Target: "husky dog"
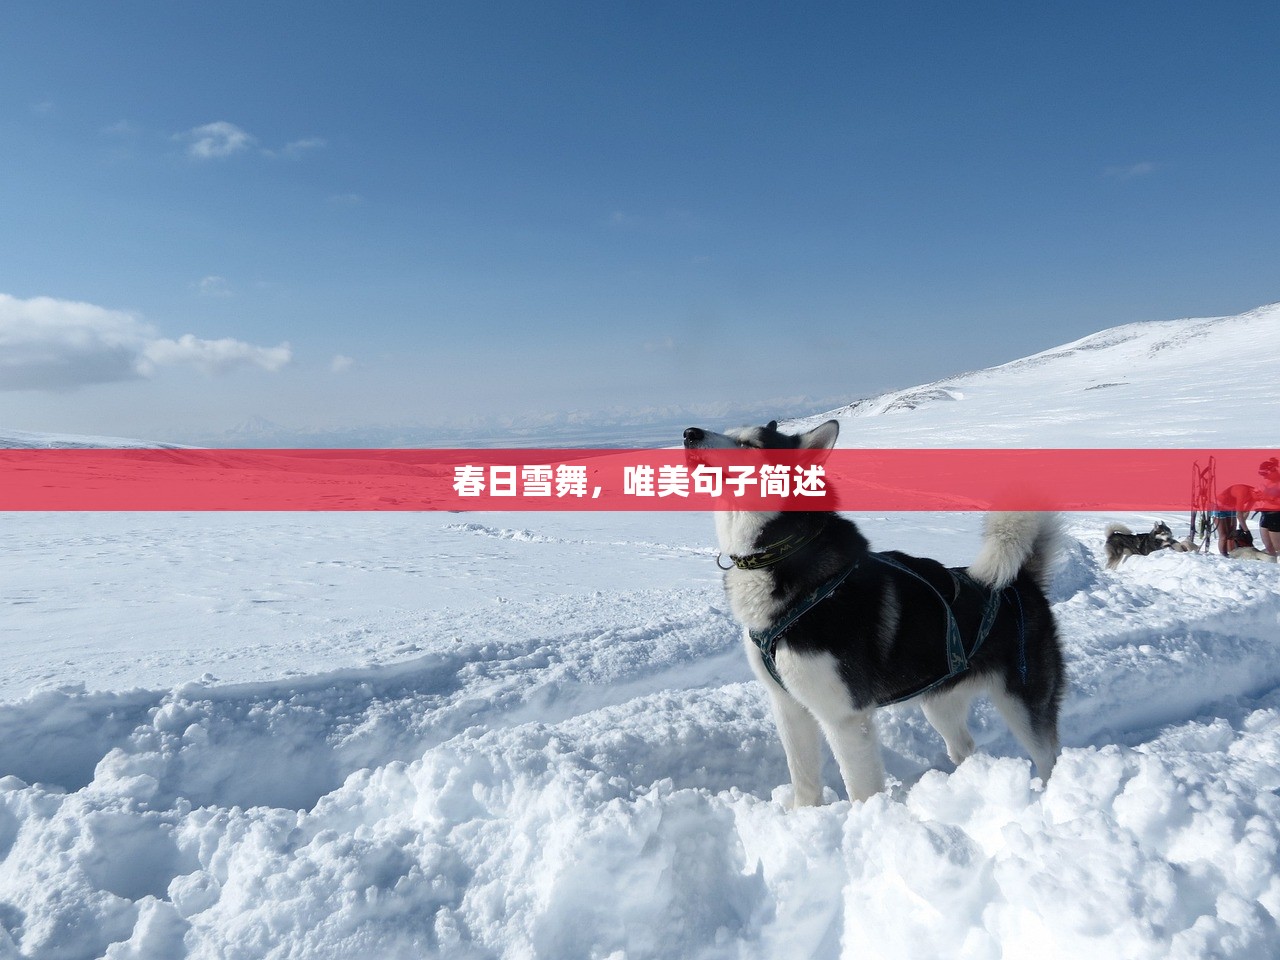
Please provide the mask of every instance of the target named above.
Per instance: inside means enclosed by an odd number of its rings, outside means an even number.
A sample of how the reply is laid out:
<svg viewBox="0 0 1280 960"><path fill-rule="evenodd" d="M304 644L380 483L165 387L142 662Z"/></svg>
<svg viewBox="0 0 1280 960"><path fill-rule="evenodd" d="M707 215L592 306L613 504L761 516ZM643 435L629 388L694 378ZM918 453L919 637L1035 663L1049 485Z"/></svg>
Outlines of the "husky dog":
<svg viewBox="0 0 1280 960"><path fill-rule="evenodd" d="M1264 562L1276 563L1278 558L1274 555L1269 554L1252 546L1240 546L1231 550L1228 555L1233 559L1248 560Z"/></svg>
<svg viewBox="0 0 1280 960"><path fill-rule="evenodd" d="M1107 526L1105 547L1107 559L1106 569L1114 569L1130 556L1137 555L1146 556L1158 550L1173 547L1176 541L1170 528L1164 522L1157 522L1150 533L1135 534L1127 527L1120 523L1113 523Z"/></svg>
<svg viewBox="0 0 1280 960"><path fill-rule="evenodd" d="M884 773L874 722L876 707L918 697L926 717L942 736L952 763L961 763L976 748L966 722L971 699L985 691L1033 759L1039 776L1047 781L1059 752L1058 714L1065 687L1065 673L1054 620L1045 593L1058 528L1052 515L998 512L987 516L983 545L967 571L898 552L873 553L853 521L832 512L756 512L730 509L715 513L720 549L733 561L724 578L730 607L742 626L749 664L767 689L787 759L796 806L820 804L820 731L836 757L850 799L863 800L883 789ZM686 449L747 448L821 450L833 448L840 426L834 419L798 436L779 433L776 422L721 434L694 427L683 432ZM961 668L953 673L952 640L963 645Z"/></svg>

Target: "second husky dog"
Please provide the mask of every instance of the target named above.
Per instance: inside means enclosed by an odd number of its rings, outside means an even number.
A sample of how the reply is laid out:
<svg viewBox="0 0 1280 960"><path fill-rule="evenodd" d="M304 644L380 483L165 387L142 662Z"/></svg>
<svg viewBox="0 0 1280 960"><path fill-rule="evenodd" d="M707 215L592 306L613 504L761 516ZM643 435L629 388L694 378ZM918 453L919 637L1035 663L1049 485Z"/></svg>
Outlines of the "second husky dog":
<svg viewBox="0 0 1280 960"><path fill-rule="evenodd" d="M1162 549L1175 547L1176 542L1171 530L1164 522L1157 522L1150 533L1135 534L1126 526L1120 523L1113 523L1107 526L1105 548L1107 558L1106 569L1114 569L1130 556L1136 555L1145 556Z"/></svg>
<svg viewBox="0 0 1280 960"><path fill-rule="evenodd" d="M1017 738L1029 752L1042 779L1048 779L1059 751L1058 714L1066 680L1054 618L1045 595L1056 538L1056 524L1050 515L1027 513L988 514L983 544L967 571L897 552L873 553L854 523L833 512L767 512L726 510L715 514L721 551L733 561L724 578L731 610L744 628L748 660L768 691L788 762L796 806L820 804L820 733L832 747L850 799L862 800L883 789L884 773L874 722L877 707L919 696L925 716L944 738L949 758L958 765L976 747L966 722L971 699L987 692ZM694 427L684 431L685 448L831 449L840 428L834 419L798 436L779 433L776 422L721 434ZM951 654L959 648L960 669Z"/></svg>
<svg viewBox="0 0 1280 960"><path fill-rule="evenodd" d="M1276 563L1278 558L1252 546L1242 546L1232 549L1228 554L1230 558L1241 560L1250 560L1263 562Z"/></svg>

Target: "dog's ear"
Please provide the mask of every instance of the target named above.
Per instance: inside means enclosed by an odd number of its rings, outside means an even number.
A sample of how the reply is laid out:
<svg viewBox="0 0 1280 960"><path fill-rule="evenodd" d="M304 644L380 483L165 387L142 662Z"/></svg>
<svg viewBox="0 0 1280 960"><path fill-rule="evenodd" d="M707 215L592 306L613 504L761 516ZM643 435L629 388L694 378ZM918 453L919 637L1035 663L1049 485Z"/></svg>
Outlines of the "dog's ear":
<svg viewBox="0 0 1280 960"><path fill-rule="evenodd" d="M799 447L803 449L829 449L833 448L839 433L839 422L833 419L828 421L801 435Z"/></svg>
<svg viewBox="0 0 1280 960"><path fill-rule="evenodd" d="M772 420L764 427L768 431L776 431L778 426L778 421Z"/></svg>

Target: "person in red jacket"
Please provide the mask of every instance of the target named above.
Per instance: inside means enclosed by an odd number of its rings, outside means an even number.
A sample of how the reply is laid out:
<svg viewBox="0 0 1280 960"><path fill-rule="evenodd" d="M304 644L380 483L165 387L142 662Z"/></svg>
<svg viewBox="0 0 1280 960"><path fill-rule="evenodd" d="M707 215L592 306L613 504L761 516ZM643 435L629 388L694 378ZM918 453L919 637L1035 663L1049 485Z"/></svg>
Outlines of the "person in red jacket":
<svg viewBox="0 0 1280 960"><path fill-rule="evenodd" d="M1231 550L1244 544L1237 542L1235 536L1236 530L1243 530L1251 543L1252 537L1248 529L1248 517L1254 503L1258 498L1258 493L1252 486L1245 484L1233 484L1218 492L1216 509L1212 512L1218 536L1218 549L1223 556L1229 555Z"/></svg>
<svg viewBox="0 0 1280 960"><path fill-rule="evenodd" d="M1259 465L1259 474L1267 484L1260 493L1257 505L1261 510L1260 526L1263 549L1272 556L1280 556L1280 459L1272 457Z"/></svg>

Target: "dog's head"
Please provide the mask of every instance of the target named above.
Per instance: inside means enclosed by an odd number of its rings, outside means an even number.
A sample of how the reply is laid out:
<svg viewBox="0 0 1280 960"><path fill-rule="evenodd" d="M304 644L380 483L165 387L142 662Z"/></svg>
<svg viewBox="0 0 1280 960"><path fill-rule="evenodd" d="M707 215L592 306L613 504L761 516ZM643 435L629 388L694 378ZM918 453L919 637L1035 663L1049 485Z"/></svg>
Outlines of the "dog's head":
<svg viewBox="0 0 1280 960"><path fill-rule="evenodd" d="M1171 529L1164 522L1157 522L1153 527L1151 534L1152 537L1163 545L1168 546L1174 545L1176 541Z"/></svg>
<svg viewBox="0 0 1280 960"><path fill-rule="evenodd" d="M776 420L762 426L734 428L722 434L696 427L687 428L683 434L683 446L689 450L732 449L736 448L774 450L803 449L819 450L832 448L838 436L840 424L835 420L830 420L806 432L798 434L786 434L779 431Z"/></svg>

